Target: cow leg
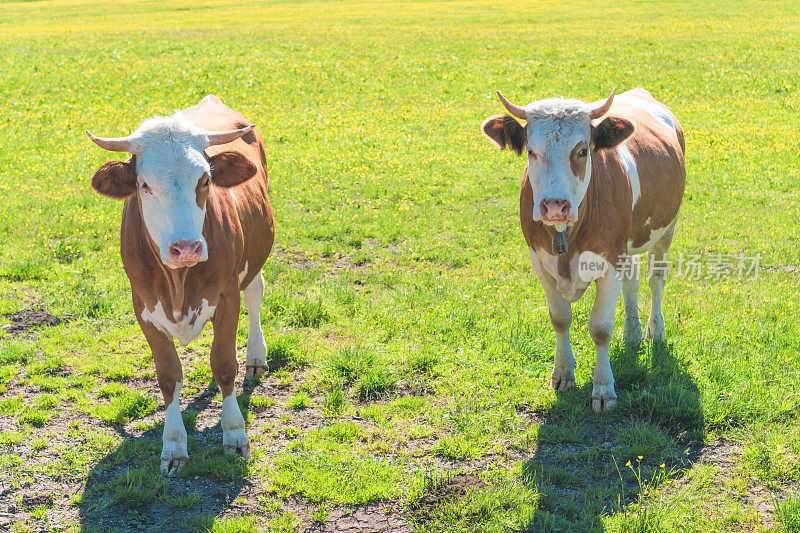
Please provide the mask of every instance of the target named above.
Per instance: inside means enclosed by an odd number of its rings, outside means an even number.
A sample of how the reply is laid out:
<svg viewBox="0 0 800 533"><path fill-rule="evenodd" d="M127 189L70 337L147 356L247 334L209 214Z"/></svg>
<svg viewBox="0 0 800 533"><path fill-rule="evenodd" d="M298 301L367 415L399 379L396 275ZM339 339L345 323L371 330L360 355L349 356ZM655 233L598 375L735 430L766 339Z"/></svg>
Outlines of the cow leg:
<svg viewBox="0 0 800 533"><path fill-rule="evenodd" d="M247 347L246 370L245 377L260 375L266 371L266 344L260 322L260 311L264 290L264 282L263 275L260 270L258 274L243 291L243 298L248 313L249 327Z"/></svg>
<svg viewBox="0 0 800 533"><path fill-rule="evenodd" d="M662 310L662 296L668 272L667 255L674 233L674 225L661 239L654 244L648 252L648 261L649 265L648 282L651 293L651 308L647 328L647 337L655 341L666 341L665 321Z"/></svg>
<svg viewBox="0 0 800 533"><path fill-rule="evenodd" d="M575 361L571 348L569 333L572 317L571 304L562 297L561 293L557 290L555 280L544 269L540 261L533 250L531 250L531 258L534 269L544 289L547 301L550 318L556 334L556 348L553 372L551 376L550 387L555 390L565 391L573 387L575 379L574 374Z"/></svg>
<svg viewBox="0 0 800 533"><path fill-rule="evenodd" d="M625 310L625 318L623 334L623 341L625 345L632 346L638 345L642 339L642 329L639 317L638 302L639 280L639 256L631 256L632 263L629 268L623 275L623 283L622 287Z"/></svg>
<svg viewBox="0 0 800 533"><path fill-rule="evenodd" d="M230 291L221 295L212 321L214 329L214 338L212 344L210 360L211 367L214 378L219 386L223 399L221 418L221 425L223 432L223 447L225 455L239 452L247 459L251 458L249 442L245 429L245 422L238 405L235 393L235 381L238 371L238 362L236 356L236 332L238 324L239 308L239 296L238 288L234 291Z"/></svg>
<svg viewBox="0 0 800 533"><path fill-rule="evenodd" d="M595 412L612 409L616 404L616 395L614 389L614 379L610 364L609 355L610 345L614 330L614 318L616 305L622 285L622 280L618 278L614 270L610 269L606 275L596 281L597 292L589 322L589 331L596 348L597 358L596 365L593 377L592 407Z"/></svg>
<svg viewBox="0 0 800 533"><path fill-rule="evenodd" d="M142 320L141 315L142 307L134 302L135 311L141 327L153 355L158 383L161 390L166 408L164 428L162 438L163 445L161 455L160 471L167 476L174 476L188 464L187 435L183 422L180 409L180 394L182 386L182 367L172 338L159 331L153 324Z"/></svg>

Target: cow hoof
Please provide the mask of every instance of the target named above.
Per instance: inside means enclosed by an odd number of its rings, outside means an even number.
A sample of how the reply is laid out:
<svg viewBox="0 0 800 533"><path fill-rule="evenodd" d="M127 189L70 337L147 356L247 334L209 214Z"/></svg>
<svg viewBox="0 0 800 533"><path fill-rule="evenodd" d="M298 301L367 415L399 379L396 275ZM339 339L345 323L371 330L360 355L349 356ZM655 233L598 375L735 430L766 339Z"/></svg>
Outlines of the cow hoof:
<svg viewBox="0 0 800 533"><path fill-rule="evenodd" d="M623 342L625 346L632 347L636 347L641 343L642 339L642 330L640 326L638 329L633 329L631 330L625 329L623 335Z"/></svg>
<svg viewBox="0 0 800 533"><path fill-rule="evenodd" d="M565 391L571 389L574 385L574 372L562 372L554 371L551 377L550 388L557 391Z"/></svg>
<svg viewBox="0 0 800 533"><path fill-rule="evenodd" d="M248 378L260 376L266 373L267 369L266 364L262 363L258 363L254 364L246 364L246 369L245 378Z"/></svg>
<svg viewBox="0 0 800 533"><path fill-rule="evenodd" d="M594 386L591 398L592 400L592 409L596 412L608 411L614 408L617 402L617 400L613 385L598 385Z"/></svg>
<svg viewBox="0 0 800 533"><path fill-rule="evenodd" d="M160 470L165 476L172 477L176 476L188 463L189 459L185 456L181 457L176 456L170 457L164 457L162 454L161 461Z"/></svg>
<svg viewBox="0 0 800 533"><path fill-rule="evenodd" d="M223 446L224 454L228 455L238 453L242 455L247 460L251 459L252 455L250 449L249 440L246 433L243 429L238 430L232 430L223 433Z"/></svg>
<svg viewBox="0 0 800 533"><path fill-rule="evenodd" d="M232 444L224 445L223 447L225 455L240 454L244 459L249 460L252 458L249 442L245 442L237 445Z"/></svg>

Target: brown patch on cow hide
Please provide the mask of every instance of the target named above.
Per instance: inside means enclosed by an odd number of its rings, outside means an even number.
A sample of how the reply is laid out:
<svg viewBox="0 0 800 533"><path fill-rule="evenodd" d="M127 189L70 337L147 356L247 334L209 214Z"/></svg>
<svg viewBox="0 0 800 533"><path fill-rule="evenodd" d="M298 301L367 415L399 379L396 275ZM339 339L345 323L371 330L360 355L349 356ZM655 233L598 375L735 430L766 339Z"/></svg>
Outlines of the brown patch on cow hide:
<svg viewBox="0 0 800 533"><path fill-rule="evenodd" d="M195 192L196 194L196 202L198 206L202 209L204 208L209 194L210 186L210 177L208 173L205 173L198 181Z"/></svg>
<svg viewBox="0 0 800 533"><path fill-rule="evenodd" d="M574 175L583 181L585 177L588 158L586 155L582 156L580 154L581 150L586 149L588 150L588 146L584 141L580 141L573 149L570 154L570 163L571 169Z"/></svg>

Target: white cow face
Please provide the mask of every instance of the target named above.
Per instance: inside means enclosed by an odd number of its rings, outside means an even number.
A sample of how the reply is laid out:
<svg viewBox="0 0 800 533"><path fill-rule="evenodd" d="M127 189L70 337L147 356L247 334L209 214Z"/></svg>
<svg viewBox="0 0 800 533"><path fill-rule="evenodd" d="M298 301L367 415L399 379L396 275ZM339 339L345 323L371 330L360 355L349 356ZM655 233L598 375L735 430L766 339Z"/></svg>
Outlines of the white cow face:
<svg viewBox="0 0 800 533"><path fill-rule="evenodd" d="M526 154L528 159L528 178L534 198L533 218L561 231L578 219L580 207L586 195L591 178L592 168L591 162L592 152L613 147L626 139L633 131L633 125L628 121L620 118L608 117L594 127L592 119L599 118L609 110L614 92L602 105L584 103L578 100L554 99L537 101L523 108L509 102L499 94L501 101L512 114L526 121L525 127L509 116L495 115L486 119L482 126L483 134L502 149L509 147L519 155Z"/></svg>
<svg viewBox="0 0 800 533"><path fill-rule="evenodd" d="M211 169L200 146L195 146L186 139L181 142L165 143L157 142L148 144L137 157L138 194L143 220L148 234L158 249L162 262L170 268L187 267L208 259L208 248L203 232Z"/></svg>
<svg viewBox="0 0 800 533"><path fill-rule="evenodd" d="M576 221L591 178L591 155L589 149L591 141L591 130L588 110L583 103L561 100L549 100L530 105L529 118L526 127L526 141L525 152L528 158L528 177L534 197L534 220L555 226L557 230L563 231L567 224Z"/></svg>
<svg viewBox="0 0 800 533"><path fill-rule="evenodd" d="M170 117L151 119L145 122L129 137L113 139L101 139L89 134L95 143L109 150L130 152L135 156L126 162L112 161L102 166L93 177L92 186L102 194L117 198L126 198L136 193L147 234L158 250L159 259L170 268L190 267L208 259L208 247L203 231L207 203L212 185L227 187L235 186L247 180L257 172L256 166L242 152L226 151L207 158L204 151L210 145L231 142L252 130L253 126L227 132L213 133L200 129L179 113Z"/></svg>

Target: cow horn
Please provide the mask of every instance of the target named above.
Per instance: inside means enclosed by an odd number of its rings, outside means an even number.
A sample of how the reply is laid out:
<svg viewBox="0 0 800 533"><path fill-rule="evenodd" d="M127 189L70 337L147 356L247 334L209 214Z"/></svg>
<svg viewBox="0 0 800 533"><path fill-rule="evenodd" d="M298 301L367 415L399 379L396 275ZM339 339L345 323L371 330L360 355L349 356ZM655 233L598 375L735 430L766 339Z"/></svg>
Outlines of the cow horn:
<svg viewBox="0 0 800 533"><path fill-rule="evenodd" d="M108 151L121 152L132 152L132 145L130 137L107 138L103 138L93 135L90 131L86 130L86 133L91 140L100 147Z"/></svg>
<svg viewBox="0 0 800 533"><path fill-rule="evenodd" d="M215 132L207 132L209 146L225 144L229 143L241 137L254 129L255 125L250 125L239 129L227 131Z"/></svg>
<svg viewBox="0 0 800 533"><path fill-rule="evenodd" d="M497 94L499 99L506 109L514 116L522 120L526 120L525 112L523 107L517 105L512 103L504 97L498 89Z"/></svg>
<svg viewBox="0 0 800 533"><path fill-rule="evenodd" d="M614 88L609 96L602 105L594 109L590 113L590 119L596 119L601 117L606 114L609 110L612 104L615 94L616 88Z"/></svg>

